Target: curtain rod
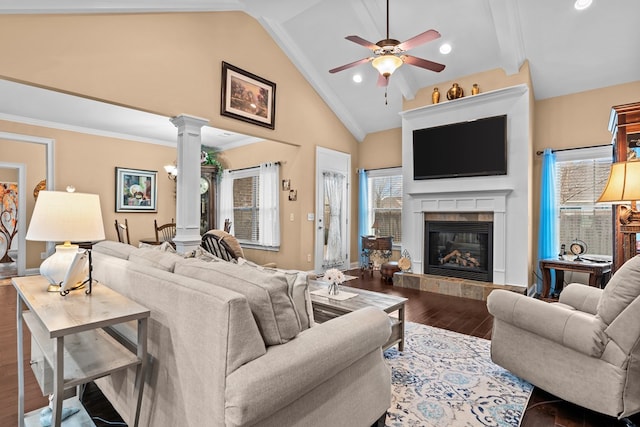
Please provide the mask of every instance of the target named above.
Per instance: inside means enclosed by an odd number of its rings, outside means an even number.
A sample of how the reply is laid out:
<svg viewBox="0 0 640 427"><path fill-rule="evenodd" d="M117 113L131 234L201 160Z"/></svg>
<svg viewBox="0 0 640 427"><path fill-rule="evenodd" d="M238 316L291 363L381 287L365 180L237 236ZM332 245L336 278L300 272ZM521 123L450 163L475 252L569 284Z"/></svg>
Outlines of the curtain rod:
<svg viewBox="0 0 640 427"><path fill-rule="evenodd" d="M230 169L227 171L231 172L234 172L252 169L261 167L258 164L257 166L253 166L235 169ZM285 162L276 161L274 162L265 162L267 163L271 163L275 165L281 165Z"/></svg>
<svg viewBox="0 0 640 427"><path fill-rule="evenodd" d="M596 148L610 146L613 148L613 144L602 144L598 145L595 145L582 147L578 147L559 149L552 149L552 152L570 151L572 150L581 149ZM536 155L540 156L541 155L543 154L543 151L536 151Z"/></svg>
<svg viewBox="0 0 640 427"><path fill-rule="evenodd" d="M401 166L395 166L391 167L375 168L369 169L365 169L359 168L355 171L359 173L362 170L366 171L365 172L378 170L395 169L403 167Z"/></svg>

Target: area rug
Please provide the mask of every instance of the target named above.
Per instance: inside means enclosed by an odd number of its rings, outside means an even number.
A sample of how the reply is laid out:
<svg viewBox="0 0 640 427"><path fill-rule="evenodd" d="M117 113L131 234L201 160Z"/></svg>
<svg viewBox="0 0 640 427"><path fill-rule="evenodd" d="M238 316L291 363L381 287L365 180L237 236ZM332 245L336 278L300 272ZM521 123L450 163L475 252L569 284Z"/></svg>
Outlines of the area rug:
<svg viewBox="0 0 640 427"><path fill-rule="evenodd" d="M392 404L386 419L386 427L405 427L409 426L432 427L518 426L532 390L533 386L493 363L490 358L490 341L433 327L406 322L404 352L399 352L396 346L385 351L384 356L392 370Z"/></svg>

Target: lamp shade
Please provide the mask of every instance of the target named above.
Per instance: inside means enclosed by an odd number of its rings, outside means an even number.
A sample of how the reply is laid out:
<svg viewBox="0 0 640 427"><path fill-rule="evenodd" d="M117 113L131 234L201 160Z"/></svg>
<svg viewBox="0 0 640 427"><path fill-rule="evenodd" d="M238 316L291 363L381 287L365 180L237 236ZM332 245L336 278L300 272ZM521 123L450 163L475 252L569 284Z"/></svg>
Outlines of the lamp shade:
<svg viewBox="0 0 640 427"><path fill-rule="evenodd" d="M604 190L597 202L622 203L627 203L633 201L640 200L640 161L626 161L612 164L608 180Z"/></svg>
<svg viewBox="0 0 640 427"><path fill-rule="evenodd" d="M372 66L377 69L380 74L385 77L389 77L396 69L400 67L403 63L402 59L392 54L385 54L375 58L372 62Z"/></svg>
<svg viewBox="0 0 640 427"><path fill-rule="evenodd" d="M89 194L69 192L41 191L38 196L26 236L27 240L40 241L65 242L56 246L56 252L45 260L40 267L40 273L50 281L49 291L57 291L64 279L78 252L78 245L71 245L70 241L79 242L97 241L105 239L99 196L94 194Z"/></svg>
<svg viewBox="0 0 640 427"><path fill-rule="evenodd" d="M26 236L26 240L37 241L68 242L73 241L79 242L104 240L105 236L100 204L99 196L95 194L49 191L41 191L38 196Z"/></svg>

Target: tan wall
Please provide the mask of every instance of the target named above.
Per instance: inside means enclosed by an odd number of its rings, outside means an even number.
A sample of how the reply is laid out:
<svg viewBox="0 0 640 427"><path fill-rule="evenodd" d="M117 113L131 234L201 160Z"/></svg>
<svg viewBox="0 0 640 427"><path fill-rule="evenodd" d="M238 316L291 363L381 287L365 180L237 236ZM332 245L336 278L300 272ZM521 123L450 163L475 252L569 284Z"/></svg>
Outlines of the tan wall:
<svg viewBox="0 0 640 427"><path fill-rule="evenodd" d="M453 83L458 83L460 87L464 90L464 97L471 96L471 88L474 83L478 84L480 92L487 92L498 89L513 86L520 84L527 84L531 89L531 82L528 62L525 62L522 66L518 73L508 76L502 69L495 69L447 81L441 82L433 86L420 89L413 100L404 100L403 107L404 111L432 104L432 93L434 88L437 87L440 93L440 103L447 102L446 92L452 87Z"/></svg>
<svg viewBox="0 0 640 427"><path fill-rule="evenodd" d="M640 81L612 86L570 95L555 97L535 102L534 151L541 151L546 148L559 149L608 144L612 143L612 135L608 129L608 125L611 109L614 106L640 101ZM534 156L533 175L533 198L534 206L532 219L534 226L534 253L537 253L537 236L538 230L541 163L541 156Z"/></svg>
<svg viewBox="0 0 640 427"><path fill-rule="evenodd" d="M114 224L115 219L128 221L132 243L137 244L140 238L154 236L153 219L157 218L159 222L169 222L175 215L175 184L167 178L162 166L175 161L175 149L168 147L35 126L0 121L0 131L55 139L54 179L56 191L64 191L68 185L73 185L78 192L93 193L99 194L107 239L117 240ZM115 213L115 166L158 171L158 213ZM3 161L22 163L27 164L27 221L29 221L35 202L32 196L33 189L40 180L46 177L46 159L44 145L4 140L0 139L0 149ZM37 242L27 242L26 268L36 268L41 264L40 254L44 249L44 244Z"/></svg>
<svg viewBox="0 0 640 427"><path fill-rule="evenodd" d="M0 15L0 39L13 41L0 45L0 77L50 88L156 113L170 117L183 113L210 119L213 126L282 143L283 154L275 156L277 161L289 155L288 144L299 147L290 165L292 184L298 191L298 201L291 205L283 204L288 209L295 208L293 225L298 233L289 240L283 240L282 255L275 255L278 259L286 257L280 265L307 269L307 253L313 254L313 224L302 220L308 212L314 212L315 148L321 146L351 154L354 167L358 164L357 142L264 30L254 19L241 12L220 13L105 15ZM57 131L45 131L43 136L69 141L69 145L57 145L57 172L76 180L84 174L69 170L82 160L81 155L96 162L86 167L85 185L76 185L80 190L97 192L99 188L106 188L103 202L104 212L113 211L113 169L115 165L158 170L175 159L175 149L169 154L160 146L145 145L131 150L128 142L108 143L102 138L75 135L56 138ZM275 131L220 116L221 61L225 61L276 83ZM132 230L143 230L142 218L154 219L151 214L126 215ZM158 215L167 220L174 216L175 209L161 205ZM136 239L153 233L152 226L144 226L144 231L136 231ZM112 228L112 218L105 216L106 231ZM351 224L356 222L356 209L352 209ZM356 207L357 194L354 190L351 204ZM109 173L96 169L98 161ZM159 182L166 186L169 181L159 176ZM238 153L253 153L252 148L246 148ZM272 151L258 157L271 157ZM64 175L57 183L65 184Z"/></svg>

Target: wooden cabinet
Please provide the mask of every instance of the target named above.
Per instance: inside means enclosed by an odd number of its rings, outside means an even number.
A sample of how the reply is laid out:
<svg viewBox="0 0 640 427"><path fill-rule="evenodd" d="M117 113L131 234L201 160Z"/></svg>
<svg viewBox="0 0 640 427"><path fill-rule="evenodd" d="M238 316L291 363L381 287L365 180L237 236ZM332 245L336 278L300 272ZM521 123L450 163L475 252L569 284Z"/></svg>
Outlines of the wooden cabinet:
<svg viewBox="0 0 640 427"><path fill-rule="evenodd" d="M613 136L613 142L615 146L614 162L619 162L629 160L636 156L640 157L640 102L639 102L612 107L609 123L609 129ZM636 239L637 233L640 229L636 226L625 226L620 223L620 207L618 206L614 213L614 234L613 238L614 250L613 258L614 262L614 271L618 269L629 257L636 253ZM636 210L636 201L632 201L632 208Z"/></svg>
<svg viewBox="0 0 640 427"><path fill-rule="evenodd" d="M203 234L212 229L217 228L216 217L216 186L218 173L218 169L216 166L206 165L201 165L201 172L200 195L200 233Z"/></svg>

